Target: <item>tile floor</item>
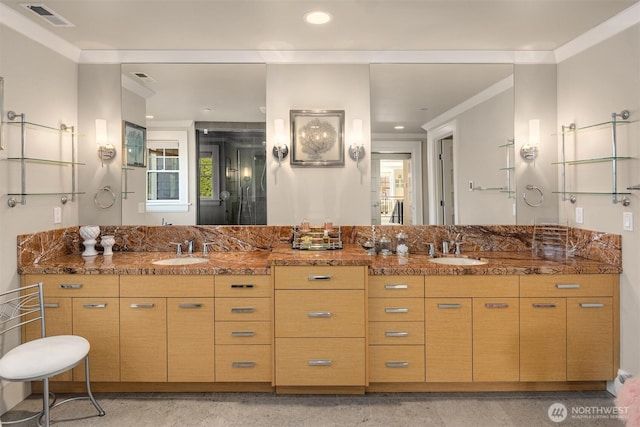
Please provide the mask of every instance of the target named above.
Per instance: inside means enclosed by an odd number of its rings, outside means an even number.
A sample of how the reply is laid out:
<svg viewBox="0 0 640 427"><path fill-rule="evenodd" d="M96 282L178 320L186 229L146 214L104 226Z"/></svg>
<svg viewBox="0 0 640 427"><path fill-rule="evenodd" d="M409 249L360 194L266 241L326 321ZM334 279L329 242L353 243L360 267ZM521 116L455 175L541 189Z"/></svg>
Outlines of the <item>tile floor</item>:
<svg viewBox="0 0 640 427"><path fill-rule="evenodd" d="M618 416L608 415L614 404L614 398L607 392L527 392L518 393L379 393L362 396L310 395L278 395L262 393L139 393L95 394L107 414L103 417L96 417L57 424L67 426L108 427L213 426L263 427L278 426L383 426L387 427L422 426L465 426L483 427L512 426L625 426ZM53 420L92 414L94 409L88 401L75 401L56 408L53 412ZM32 396L1 418L3 422L39 408L40 396ZM548 414L550 405L561 402L566 408L566 419L561 422L553 422ZM22 426L36 426L35 421Z"/></svg>

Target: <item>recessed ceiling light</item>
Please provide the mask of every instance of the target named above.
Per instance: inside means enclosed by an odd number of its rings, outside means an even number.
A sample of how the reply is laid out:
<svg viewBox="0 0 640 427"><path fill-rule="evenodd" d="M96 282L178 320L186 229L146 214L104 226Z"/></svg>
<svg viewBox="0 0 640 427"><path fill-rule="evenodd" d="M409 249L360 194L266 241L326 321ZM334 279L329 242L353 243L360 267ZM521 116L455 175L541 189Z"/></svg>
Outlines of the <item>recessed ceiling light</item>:
<svg viewBox="0 0 640 427"><path fill-rule="evenodd" d="M208 113L212 111L212 108L210 107L203 107L201 110L203 111L201 112Z"/></svg>
<svg viewBox="0 0 640 427"><path fill-rule="evenodd" d="M154 119L154 115L146 115L146 117L145 115L146 119Z"/></svg>
<svg viewBox="0 0 640 427"><path fill-rule="evenodd" d="M404 128L405 127L401 125L398 125L394 126L394 129L397 130L403 130Z"/></svg>
<svg viewBox="0 0 640 427"><path fill-rule="evenodd" d="M329 13L321 11L312 11L305 14L304 17L305 22L316 25L320 25L325 24L331 21L333 17Z"/></svg>

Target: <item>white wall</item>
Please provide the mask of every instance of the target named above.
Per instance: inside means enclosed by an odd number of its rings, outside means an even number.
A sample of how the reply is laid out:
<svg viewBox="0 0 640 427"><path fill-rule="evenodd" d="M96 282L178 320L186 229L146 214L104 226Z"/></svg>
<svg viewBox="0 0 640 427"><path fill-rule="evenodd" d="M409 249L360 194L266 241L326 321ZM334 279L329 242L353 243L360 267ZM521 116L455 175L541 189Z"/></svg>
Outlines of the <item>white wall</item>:
<svg viewBox="0 0 640 427"><path fill-rule="evenodd" d="M506 193L495 191L469 191L469 181L473 181L474 186L491 187L507 187L507 172L499 169L506 167L506 148L499 148L513 138L513 101L514 91L509 89L456 117L457 136L454 140L457 202L457 220L459 224L515 224L516 220L513 207L515 200Z"/></svg>
<svg viewBox="0 0 640 427"><path fill-rule="evenodd" d="M551 164L557 160L557 116L556 112L557 72L556 65L515 65L515 74L514 127L515 133L517 205L517 223L524 225L547 220L557 221L558 215L558 198L553 192L558 190L557 175L558 166ZM522 159L519 153L522 146L528 142L529 136L529 122L532 118L540 120L540 145L538 157L531 161ZM543 194L542 201L539 193L535 190L527 190L526 185L538 187ZM531 204L535 205L542 202L540 206L530 206L525 203L523 197L524 192Z"/></svg>
<svg viewBox="0 0 640 427"><path fill-rule="evenodd" d="M267 138L268 178L267 222L271 225L290 225L299 223L303 218L307 218L313 223L320 223L329 217L336 225L349 224L363 225L370 223L370 129L369 65L267 65ZM289 111L302 109L313 110L345 110L345 167L291 167L288 157L279 167L277 159L272 156L274 119L285 119L285 129L289 129ZM364 129L364 145L368 155L358 169L347 153L350 140L353 119L362 119Z"/></svg>
<svg viewBox="0 0 640 427"><path fill-rule="evenodd" d="M28 121L56 127L63 123L76 126L79 133L84 131L78 126L77 111L77 64L5 27L0 24L0 76L4 77L4 103L1 120L6 121L6 112L11 109L18 113L25 113ZM0 291L17 287L19 282L16 254L16 236L20 234L75 225L78 221L78 203L69 202L63 206L58 196L28 196L25 204L10 208L6 204L8 191L20 190L18 162L0 161L0 254ZM31 164L27 164L27 191L71 191L70 167ZM27 130L26 155L33 157L70 160L71 155L69 137L60 138L57 132ZM1 383L0 388L0 414L29 395L28 386L23 389L20 383ZM10 126L3 132L6 138L4 151L0 151L0 159L20 156L20 136L19 127ZM53 224L53 207L62 207L62 224ZM17 336L14 341L2 341L0 350L2 354L19 341Z"/></svg>
<svg viewBox="0 0 640 427"><path fill-rule="evenodd" d="M633 156L635 160L621 161L618 180L619 191L631 185L640 184L640 105L640 26L636 25L630 29L582 53L564 61L558 65L558 125L574 123L579 127L611 120L611 113L629 109L633 124L621 127L619 135L619 156ZM575 207L584 208L584 228L622 234L623 271L621 278L621 368L636 375L640 375L640 266L637 259L640 249L640 192L636 191L631 196L631 205L627 207L613 204L610 196L600 195L596 196L578 195L576 204L561 202L560 217L575 226ZM612 187L611 164L571 166L569 185L584 190L608 190ZM588 158L594 156L611 155L611 131L607 127L599 130L578 133L576 141L578 158ZM632 212L635 222L635 230L631 232L622 230L622 212ZM573 149L573 139L566 138Z"/></svg>

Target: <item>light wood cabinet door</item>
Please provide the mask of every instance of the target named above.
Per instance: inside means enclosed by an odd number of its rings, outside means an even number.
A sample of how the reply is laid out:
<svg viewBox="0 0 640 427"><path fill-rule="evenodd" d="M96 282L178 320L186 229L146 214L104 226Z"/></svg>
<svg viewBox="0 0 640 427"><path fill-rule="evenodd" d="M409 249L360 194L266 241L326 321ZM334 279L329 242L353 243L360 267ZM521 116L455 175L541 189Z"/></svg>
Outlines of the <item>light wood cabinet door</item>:
<svg viewBox="0 0 640 427"><path fill-rule="evenodd" d="M276 349L275 353L276 361L276 386L364 386L366 381L365 374L365 338L276 338Z"/></svg>
<svg viewBox="0 0 640 427"><path fill-rule="evenodd" d="M302 290L315 289L364 289L367 278L367 268L364 266L318 266L310 265L308 266L278 266L274 267L275 283L275 289L298 289Z"/></svg>
<svg viewBox="0 0 640 427"><path fill-rule="evenodd" d="M614 363L614 340L613 303L613 297L581 297L581 298L567 298L567 381L603 380L613 380L616 374Z"/></svg>
<svg viewBox="0 0 640 427"><path fill-rule="evenodd" d="M325 291L307 290L303 291L295 290L277 290L275 300L275 337L365 337L365 308L364 291L358 290L329 290Z"/></svg>
<svg viewBox="0 0 640 427"><path fill-rule="evenodd" d="M426 298L425 303L425 335L426 357L426 382L472 382L472 298Z"/></svg>
<svg viewBox="0 0 640 427"><path fill-rule="evenodd" d="M219 276L215 276L215 297L261 297L270 298L272 295L271 276L247 275L223 275Z"/></svg>
<svg viewBox="0 0 640 427"><path fill-rule="evenodd" d="M90 377L92 381L103 382L120 382L119 298L73 298L73 333L83 337L90 342ZM82 364L73 369L73 381L85 381L85 368Z"/></svg>
<svg viewBox="0 0 640 427"><path fill-rule="evenodd" d="M167 298L167 373L169 382L214 382L214 298Z"/></svg>
<svg viewBox="0 0 640 427"><path fill-rule="evenodd" d="M520 381L566 381L567 352L566 303L566 298L541 298L521 298L520 303Z"/></svg>
<svg viewBox="0 0 640 427"><path fill-rule="evenodd" d="M216 321L268 321L272 320L272 298L215 298L215 317Z"/></svg>
<svg viewBox="0 0 640 427"><path fill-rule="evenodd" d="M519 298L473 298L473 382L488 382L519 381Z"/></svg>
<svg viewBox="0 0 640 427"><path fill-rule="evenodd" d="M167 331L166 298L139 298L122 298L120 304L120 335L121 357L121 382L167 382Z"/></svg>
<svg viewBox="0 0 640 427"><path fill-rule="evenodd" d="M71 335L73 331L72 302L72 298L56 297L50 297L44 296L45 314L45 330L46 336L65 335ZM32 322L25 327L23 331L23 341L30 341L36 339L41 338L41 333L40 322ZM51 378L52 381L72 381L72 371L69 370Z"/></svg>

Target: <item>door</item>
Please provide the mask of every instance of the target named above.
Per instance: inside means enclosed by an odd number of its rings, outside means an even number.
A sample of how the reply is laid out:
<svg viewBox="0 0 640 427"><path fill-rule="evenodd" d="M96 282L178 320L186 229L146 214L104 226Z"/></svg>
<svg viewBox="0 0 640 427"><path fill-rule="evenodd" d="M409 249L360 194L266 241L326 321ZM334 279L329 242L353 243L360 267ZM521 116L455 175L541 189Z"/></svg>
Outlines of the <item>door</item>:
<svg viewBox="0 0 640 427"><path fill-rule="evenodd" d="M411 153L372 153L371 194L371 224L413 224L412 212L414 197L411 191L412 185L411 157Z"/></svg>
<svg viewBox="0 0 640 427"><path fill-rule="evenodd" d="M438 225L455 225L455 207L454 203L455 199L453 156L453 138L449 137L439 141L438 148L438 179L439 203L440 207L438 217Z"/></svg>

